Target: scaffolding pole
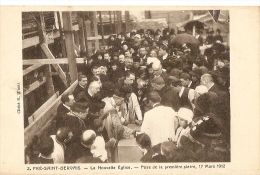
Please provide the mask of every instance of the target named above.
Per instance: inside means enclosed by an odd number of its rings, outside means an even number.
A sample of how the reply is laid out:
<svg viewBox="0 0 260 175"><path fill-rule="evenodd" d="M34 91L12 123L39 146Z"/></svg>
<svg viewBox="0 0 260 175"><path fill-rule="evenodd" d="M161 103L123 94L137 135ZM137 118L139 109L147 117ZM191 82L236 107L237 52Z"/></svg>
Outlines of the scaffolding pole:
<svg viewBox="0 0 260 175"><path fill-rule="evenodd" d="M104 33L102 19L102 15L101 11L97 12L99 13L99 17L101 29L102 41L102 45L104 46L105 45L104 40Z"/></svg>
<svg viewBox="0 0 260 175"><path fill-rule="evenodd" d="M71 16L71 12L62 12L63 21L63 25L65 34L65 41L67 53L69 68L70 73L71 83L75 82L77 79L77 68L76 59L74 51L74 47L73 43L74 43L73 39L72 22Z"/></svg>

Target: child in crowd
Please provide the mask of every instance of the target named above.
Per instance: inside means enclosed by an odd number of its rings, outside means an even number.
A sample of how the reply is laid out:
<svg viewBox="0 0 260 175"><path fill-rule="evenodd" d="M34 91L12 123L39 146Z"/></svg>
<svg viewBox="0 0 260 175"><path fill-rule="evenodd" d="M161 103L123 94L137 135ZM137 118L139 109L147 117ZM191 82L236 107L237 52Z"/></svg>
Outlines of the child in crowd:
<svg viewBox="0 0 260 175"><path fill-rule="evenodd" d="M193 114L192 110L182 107L184 108L180 108L177 115L179 120L179 125L180 125L176 132L175 139L177 147L181 146L180 145L180 140L182 136L188 136L186 135L190 132L190 128L189 125L192 120L193 116Z"/></svg>

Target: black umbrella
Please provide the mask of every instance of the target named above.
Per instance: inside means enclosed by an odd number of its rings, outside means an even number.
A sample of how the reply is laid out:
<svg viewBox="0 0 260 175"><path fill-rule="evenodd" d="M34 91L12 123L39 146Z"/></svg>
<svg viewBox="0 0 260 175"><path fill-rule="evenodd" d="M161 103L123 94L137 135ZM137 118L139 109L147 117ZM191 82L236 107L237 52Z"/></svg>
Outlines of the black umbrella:
<svg viewBox="0 0 260 175"><path fill-rule="evenodd" d="M172 43L181 44L181 45L189 43L192 44L199 44L199 43L198 39L193 36L193 35L186 33L181 33L183 34L178 34L173 38Z"/></svg>
<svg viewBox="0 0 260 175"><path fill-rule="evenodd" d="M203 30L205 25L204 23L196 20L192 21L191 21L187 23L184 27L185 30L187 31L188 30L192 31L194 26L195 26L196 30L197 29Z"/></svg>

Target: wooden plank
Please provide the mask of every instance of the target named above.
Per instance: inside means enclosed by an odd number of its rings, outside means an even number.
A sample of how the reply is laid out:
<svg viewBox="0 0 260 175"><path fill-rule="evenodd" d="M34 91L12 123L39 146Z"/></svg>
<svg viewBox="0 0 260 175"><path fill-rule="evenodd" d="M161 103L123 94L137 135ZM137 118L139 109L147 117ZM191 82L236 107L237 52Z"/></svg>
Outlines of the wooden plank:
<svg viewBox="0 0 260 175"><path fill-rule="evenodd" d="M45 64L68 64L68 58L60 58L56 59L35 59L23 60L23 65L29 65L40 64L44 65ZM84 63L84 58L76 58L76 62L79 63Z"/></svg>
<svg viewBox="0 0 260 175"><path fill-rule="evenodd" d="M53 66L56 71L58 72L59 76L66 87L68 86L67 83L66 76L59 64L54 64ZM43 43L40 45L45 54L46 54L47 58L55 60L55 58L49 49L46 43Z"/></svg>
<svg viewBox="0 0 260 175"><path fill-rule="evenodd" d="M36 64L35 64L23 70L23 76L29 73L42 66L44 65L42 64L38 64L40 63Z"/></svg>
<svg viewBox="0 0 260 175"><path fill-rule="evenodd" d="M33 37L22 40L22 49L37 45L38 43L39 45L39 36L34 36L36 37Z"/></svg>
<svg viewBox="0 0 260 175"><path fill-rule="evenodd" d="M78 81L75 81L69 88L54 101L48 106L45 108L43 110L36 118L36 119L25 128L24 133L24 138L25 148L28 147L29 144L31 144L32 139L34 135L41 135L46 128L44 127L51 123L52 120L55 116L57 112L57 108L61 101L61 97L63 94L70 93L74 90L78 83Z"/></svg>
<svg viewBox="0 0 260 175"><path fill-rule="evenodd" d="M79 29L79 28L78 24L74 25L72 27L73 32L74 31L78 31Z"/></svg>
<svg viewBox="0 0 260 175"><path fill-rule="evenodd" d="M46 82L46 76L45 78L44 76L42 81L37 81L33 83L29 86L29 90L28 88L24 93L24 95L26 95L33 91L39 87Z"/></svg>
<svg viewBox="0 0 260 175"><path fill-rule="evenodd" d="M33 113L30 117L33 117L33 120L37 119L37 117L39 117L42 112L43 111L56 100L59 96L59 92L57 92L53 94L44 104Z"/></svg>
<svg viewBox="0 0 260 175"><path fill-rule="evenodd" d="M29 47L34 46L40 43L39 40L39 36L35 36L30 38L24 39L22 41L22 49L28 48ZM54 39L60 37L60 35L59 31L54 31L53 36ZM74 31L78 31L79 29L78 23L76 26L75 24L72 28Z"/></svg>
<svg viewBox="0 0 260 175"><path fill-rule="evenodd" d="M87 39L88 41L97 40L101 40L102 38L102 36L100 35L99 35L92 37L88 37ZM107 38L111 35L106 35L105 34L104 39L109 39ZM115 34L110 34L113 35L117 35Z"/></svg>
<svg viewBox="0 0 260 175"><path fill-rule="evenodd" d="M28 118L29 125L34 121L33 116L31 116L29 117Z"/></svg>

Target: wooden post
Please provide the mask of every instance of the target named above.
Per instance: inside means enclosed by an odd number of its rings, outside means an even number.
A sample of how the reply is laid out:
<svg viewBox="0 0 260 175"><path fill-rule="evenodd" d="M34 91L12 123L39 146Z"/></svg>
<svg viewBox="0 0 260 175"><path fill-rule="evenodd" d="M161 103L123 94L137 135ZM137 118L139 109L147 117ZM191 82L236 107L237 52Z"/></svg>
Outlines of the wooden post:
<svg viewBox="0 0 260 175"><path fill-rule="evenodd" d="M44 72L46 79L47 91L47 95L48 99L55 93L54 88L52 77L51 65L45 65L45 69L44 71L46 72Z"/></svg>
<svg viewBox="0 0 260 175"><path fill-rule="evenodd" d="M167 20L168 28L170 31L170 25L169 16L169 12L167 12Z"/></svg>
<svg viewBox="0 0 260 175"><path fill-rule="evenodd" d="M126 32L130 32L130 18L129 11L125 11L125 20L126 28Z"/></svg>
<svg viewBox="0 0 260 175"><path fill-rule="evenodd" d="M59 28L60 38L60 42L62 49L62 56L64 57L68 57L66 55L66 51L63 37L62 26L61 21L60 12L57 12L58 22Z"/></svg>
<svg viewBox="0 0 260 175"><path fill-rule="evenodd" d="M95 38L97 36L98 36L97 20L96 17L97 12L95 11L93 11L92 14L93 14L92 16L93 28ZM99 39L95 40L95 49L98 50L99 48L99 40L97 40Z"/></svg>
<svg viewBox="0 0 260 175"><path fill-rule="evenodd" d="M101 29L102 41L102 45L104 46L105 45L104 40L104 33L102 19L102 14L100 10L99 12L99 17Z"/></svg>
<svg viewBox="0 0 260 175"><path fill-rule="evenodd" d="M114 22L115 30L116 34L118 34L117 27L116 16L116 12L114 10L113 14L114 12Z"/></svg>
<svg viewBox="0 0 260 175"><path fill-rule="evenodd" d="M88 39L88 30L87 25L88 27L88 22L84 20L83 22L84 30L85 44L87 54L87 58L89 55L89 51L88 42L87 37Z"/></svg>
<svg viewBox="0 0 260 175"><path fill-rule="evenodd" d="M44 71L44 72L46 79L47 94L47 98L49 98L55 93L54 90L53 81L51 73L51 69L50 65L46 65ZM41 24L40 29L41 27L40 38L40 43L46 43L44 44L48 45L46 41L46 33L44 32L45 30L45 25L43 16L43 12L40 12L40 20ZM41 52L42 58L46 58L46 56L43 50L41 50Z"/></svg>
<svg viewBox="0 0 260 175"><path fill-rule="evenodd" d="M85 39L84 32L84 23L83 18L80 17L78 22L79 24L79 40L80 50L82 51L86 51Z"/></svg>
<svg viewBox="0 0 260 175"><path fill-rule="evenodd" d="M79 35L78 31L75 31L74 34L74 42L77 47L79 47Z"/></svg>
<svg viewBox="0 0 260 175"><path fill-rule="evenodd" d="M76 81L78 76L77 69L76 59L74 51L73 40L72 25L71 12L62 12L63 21L63 25L65 34L65 41L67 53L68 59L69 69L70 73L71 83L72 83Z"/></svg>
<svg viewBox="0 0 260 175"><path fill-rule="evenodd" d="M122 22L121 11L117 11L117 29L118 35L121 31L122 33Z"/></svg>
<svg viewBox="0 0 260 175"><path fill-rule="evenodd" d="M149 11L145 11L145 19L151 19L151 12Z"/></svg>
<svg viewBox="0 0 260 175"><path fill-rule="evenodd" d="M92 41L88 41L88 37L89 37L93 36L91 35L92 31L91 30L90 21L88 20L84 22L85 28L85 36L86 50L88 54L89 57L92 53Z"/></svg>
<svg viewBox="0 0 260 175"><path fill-rule="evenodd" d="M111 11L109 11L109 15L110 27L110 34L113 32L112 19Z"/></svg>

